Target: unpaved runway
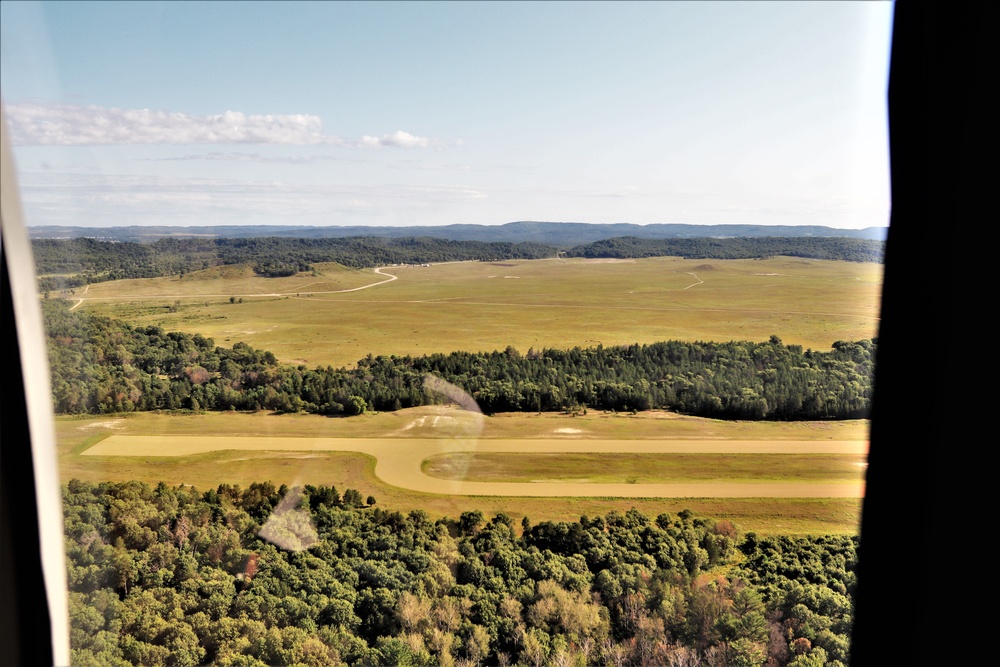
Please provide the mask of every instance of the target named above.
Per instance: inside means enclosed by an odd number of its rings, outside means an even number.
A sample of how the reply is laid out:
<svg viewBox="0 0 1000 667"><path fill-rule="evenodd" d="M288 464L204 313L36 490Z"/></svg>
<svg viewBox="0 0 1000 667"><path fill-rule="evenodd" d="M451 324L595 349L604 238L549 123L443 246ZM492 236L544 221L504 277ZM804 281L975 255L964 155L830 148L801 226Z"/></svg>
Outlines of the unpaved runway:
<svg viewBox="0 0 1000 667"><path fill-rule="evenodd" d="M792 454L811 453L840 454L867 454L868 443L863 441L794 441L616 440L506 439L452 440L378 438L363 439L333 438L195 436L135 436L113 435L83 452L88 456L178 457L216 451L324 451L357 452L373 456L376 460L375 474L385 482L404 489L435 494L474 496L615 497L637 498L748 497L858 498L864 496L864 483L805 483L609 484L552 481L507 483L454 481L430 477L421 471L422 460L435 455L462 452L552 453L609 453Z"/></svg>

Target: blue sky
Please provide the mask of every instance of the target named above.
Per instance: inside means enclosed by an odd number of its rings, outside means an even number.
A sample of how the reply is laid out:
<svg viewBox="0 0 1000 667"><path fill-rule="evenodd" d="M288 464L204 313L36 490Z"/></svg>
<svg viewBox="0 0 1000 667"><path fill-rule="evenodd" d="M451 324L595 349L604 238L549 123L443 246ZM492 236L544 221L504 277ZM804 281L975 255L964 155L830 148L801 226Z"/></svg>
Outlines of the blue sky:
<svg viewBox="0 0 1000 667"><path fill-rule="evenodd" d="M888 224L889 196L885 99L892 12L891 3L832 2L446 3L174 3L2 2L0 82L29 225L385 225L498 224L518 220L651 223L810 224L855 228Z"/></svg>

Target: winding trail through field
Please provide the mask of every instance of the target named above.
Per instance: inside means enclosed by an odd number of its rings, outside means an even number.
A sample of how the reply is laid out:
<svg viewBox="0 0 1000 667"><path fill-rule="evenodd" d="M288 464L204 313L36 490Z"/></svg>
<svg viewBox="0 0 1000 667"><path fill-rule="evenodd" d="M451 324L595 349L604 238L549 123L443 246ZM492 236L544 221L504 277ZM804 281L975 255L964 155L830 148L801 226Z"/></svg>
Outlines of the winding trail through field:
<svg viewBox="0 0 1000 667"><path fill-rule="evenodd" d="M690 275L694 277L697 282L691 284L683 288L685 290L690 289L690 288L704 283L704 281L699 278L695 273L691 272L686 272Z"/></svg>
<svg viewBox="0 0 1000 667"><path fill-rule="evenodd" d="M421 462L434 455L465 452L544 453L629 453L648 454L671 453L722 454L867 454L868 442L862 441L611 440L555 439L478 439L340 438L194 436L142 436L112 435L82 453L86 456L180 457L218 451L266 451L355 452L369 455L376 459L375 474L387 484L409 490L434 494L474 496L663 498L783 497L820 498L859 498L864 496L864 483L684 483L656 484L601 483L547 481L539 482L477 482L448 480L431 477L421 470Z"/></svg>
<svg viewBox="0 0 1000 667"><path fill-rule="evenodd" d="M354 292L367 289L390 282L397 280L399 276L392 274L384 273L383 269L387 267L378 267L373 270L373 272L379 275L385 276L388 279L354 288L324 292L314 292L319 294L340 293Z"/></svg>
<svg viewBox="0 0 1000 667"><path fill-rule="evenodd" d="M76 298L76 302L71 310L79 306L85 301L133 301L182 298L202 298L206 297L215 298L235 296L240 297L298 297L298 295L308 291L303 288L316 283L310 283L292 292L282 292L242 294L238 293L214 294L167 294L103 297ZM379 267L372 270L376 274L385 277L385 279L358 287L338 290L307 292L311 294L336 294L360 291L388 283L397 280L399 276L383 272L386 267Z"/></svg>
<svg viewBox="0 0 1000 667"><path fill-rule="evenodd" d="M75 298L76 302L70 309L71 311L76 309L78 307L84 302L85 298ZM81 294L86 294L89 290L90 284L87 284Z"/></svg>

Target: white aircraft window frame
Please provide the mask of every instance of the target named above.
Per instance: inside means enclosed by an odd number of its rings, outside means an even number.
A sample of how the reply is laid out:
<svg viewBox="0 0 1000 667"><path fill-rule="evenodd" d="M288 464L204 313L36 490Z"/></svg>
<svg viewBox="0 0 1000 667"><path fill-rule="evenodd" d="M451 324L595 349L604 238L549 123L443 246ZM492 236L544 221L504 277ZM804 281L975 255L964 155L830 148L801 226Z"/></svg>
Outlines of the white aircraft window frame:
<svg viewBox="0 0 1000 667"><path fill-rule="evenodd" d="M24 222L8 131L5 112L0 112L0 180L0 219L2 223L2 247L6 257L21 367L30 437L31 455L35 476L35 489L42 570L50 619L52 654L54 665L70 665L69 619L62 502L55 444L54 421L46 340L41 316L33 255ZM19 444L4 442L4 447Z"/></svg>

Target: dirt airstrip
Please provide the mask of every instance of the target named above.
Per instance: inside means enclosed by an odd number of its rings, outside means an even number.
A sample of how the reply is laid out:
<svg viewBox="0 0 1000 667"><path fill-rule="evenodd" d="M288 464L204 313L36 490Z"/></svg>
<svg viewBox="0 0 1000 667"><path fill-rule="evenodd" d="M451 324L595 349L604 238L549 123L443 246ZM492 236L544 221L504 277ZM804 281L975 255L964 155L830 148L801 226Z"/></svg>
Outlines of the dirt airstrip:
<svg viewBox="0 0 1000 667"><path fill-rule="evenodd" d="M661 454L670 453L719 454L867 454L868 443L863 441L815 441L793 440L775 442L724 440L583 440L547 439L432 439L350 438L112 435L83 452L86 456L182 457L216 451L355 452L369 455L376 459L375 474L386 483L405 489L434 494L473 496L675 498L737 497L832 498L858 498L864 495L864 483L745 483L651 484L564 482L477 482L448 480L430 477L421 470L421 463L431 456L463 452L548 453L609 453Z"/></svg>

